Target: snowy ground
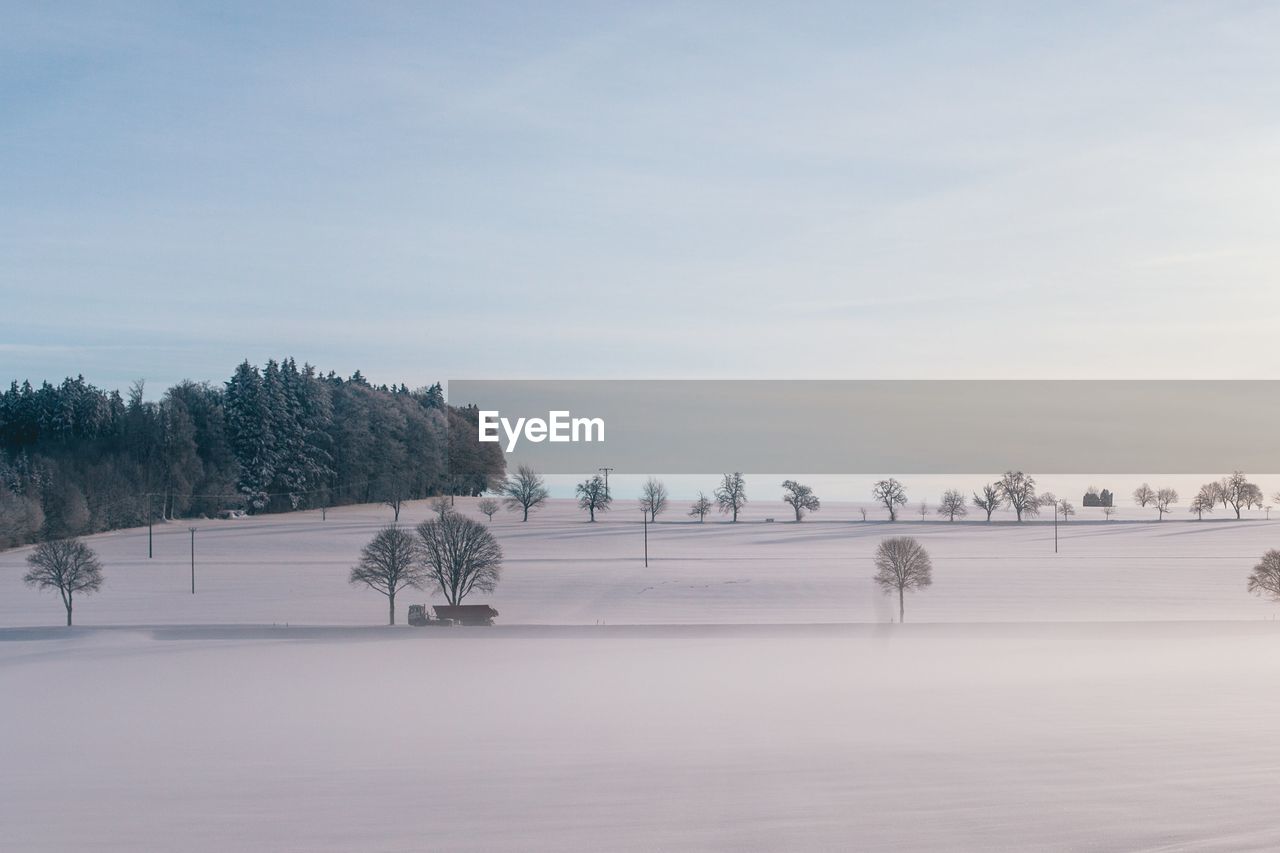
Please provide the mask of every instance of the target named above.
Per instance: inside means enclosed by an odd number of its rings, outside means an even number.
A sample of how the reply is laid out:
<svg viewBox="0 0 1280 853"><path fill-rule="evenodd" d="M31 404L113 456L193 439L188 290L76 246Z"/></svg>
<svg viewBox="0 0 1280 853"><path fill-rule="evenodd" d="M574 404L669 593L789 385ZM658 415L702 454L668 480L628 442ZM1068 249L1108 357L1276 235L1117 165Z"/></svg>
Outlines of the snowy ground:
<svg viewBox="0 0 1280 853"><path fill-rule="evenodd" d="M1280 629L1273 606L1245 594L1244 578L1263 551L1280 543L1280 522L1179 522L1075 521L1060 528L1061 554L1052 554L1052 525L857 522L857 508L833 506L803 525L784 523L783 507L754 504L746 522L650 526L651 567L642 567L639 511L620 508L594 527L561 502L523 525L504 514L496 522L508 558L504 580L491 600L503 614L495 629L383 629L384 601L345 583L351 560L388 511L370 507L265 519L198 523L196 596L189 595L189 535L184 524L157 528L155 560L147 561L145 530L92 537L107 569L107 587L76 610L80 628L67 632L56 597L21 587L23 551L0 553L0 850L843 849L926 850L1276 850L1280 840L1270 809L1280 791L1280 744L1269 734L1280 714ZM887 533L917 534L934 555L935 587L908 600L908 625L887 624L892 611L868 583L873 545ZM413 504L403 521L418 521L428 510Z"/></svg>

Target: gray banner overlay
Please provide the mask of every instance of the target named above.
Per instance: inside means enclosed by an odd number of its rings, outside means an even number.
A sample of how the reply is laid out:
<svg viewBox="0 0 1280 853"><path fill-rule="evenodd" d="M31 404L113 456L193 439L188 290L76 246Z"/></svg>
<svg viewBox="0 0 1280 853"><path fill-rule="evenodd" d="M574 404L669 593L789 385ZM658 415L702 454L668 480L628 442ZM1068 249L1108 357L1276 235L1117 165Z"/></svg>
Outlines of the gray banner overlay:
<svg viewBox="0 0 1280 853"><path fill-rule="evenodd" d="M604 441L532 441L522 432L506 457L509 465L527 464L546 474L586 473L606 465L625 473L704 474L738 470L792 474L941 474L1003 471L1012 468L1040 474L1119 473L1170 474L1241 470L1256 472L1280 472L1280 382L1193 380L1163 381L825 380L451 380L448 389L450 403L494 411L514 425L520 417L547 420L552 411L604 421ZM496 430L505 453L510 436L499 426Z"/></svg>

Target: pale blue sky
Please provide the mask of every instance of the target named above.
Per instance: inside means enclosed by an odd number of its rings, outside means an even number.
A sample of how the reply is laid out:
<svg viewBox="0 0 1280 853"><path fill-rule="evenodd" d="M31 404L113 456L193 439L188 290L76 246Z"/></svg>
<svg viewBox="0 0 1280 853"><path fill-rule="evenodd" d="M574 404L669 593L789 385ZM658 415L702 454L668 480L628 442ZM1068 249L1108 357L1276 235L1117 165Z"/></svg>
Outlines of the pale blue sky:
<svg viewBox="0 0 1280 853"><path fill-rule="evenodd" d="M1280 7L1267 3L1139 4L450 4L0 3L0 375L37 379L75 373L112 388L144 376L155 390L183 377L225 379L235 362L290 354L325 367L413 385L453 377L1273 377L1280 273Z"/></svg>

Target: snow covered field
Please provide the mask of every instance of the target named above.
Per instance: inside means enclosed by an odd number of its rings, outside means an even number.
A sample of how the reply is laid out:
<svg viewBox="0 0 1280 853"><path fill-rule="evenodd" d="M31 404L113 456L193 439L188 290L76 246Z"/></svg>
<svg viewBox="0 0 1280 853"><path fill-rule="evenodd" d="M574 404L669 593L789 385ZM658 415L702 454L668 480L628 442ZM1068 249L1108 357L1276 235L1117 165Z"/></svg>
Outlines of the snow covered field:
<svg viewBox="0 0 1280 853"><path fill-rule="evenodd" d="M0 555L0 850L843 849L926 850L1271 850L1280 845L1271 807L1280 793L1280 745L1270 733L1280 715L1280 608L1245 593L1247 571L1280 537L1280 521L1135 523L1144 512L1126 509L1112 522L1077 520L1060 527L1061 553L1053 555L1052 524L858 523L856 507L832 505L801 525L785 523L785 507L753 503L743 524L666 522L649 528L651 565L644 569L639 511L621 506L591 526L565 501L521 524L505 513L494 522L507 555L504 580L489 600L503 613L495 629L383 629L384 599L345 583L354 555L390 511L372 507L197 524L197 595L189 591L189 536L184 523L156 528L156 559L147 561L145 529L92 537L108 578L102 593L79 601L76 630L66 631L57 597L22 588L23 550ZM935 586L908 599L905 626L870 584L872 548L889 533L917 535L933 553ZM411 505L401 522L425 518L426 505Z"/></svg>

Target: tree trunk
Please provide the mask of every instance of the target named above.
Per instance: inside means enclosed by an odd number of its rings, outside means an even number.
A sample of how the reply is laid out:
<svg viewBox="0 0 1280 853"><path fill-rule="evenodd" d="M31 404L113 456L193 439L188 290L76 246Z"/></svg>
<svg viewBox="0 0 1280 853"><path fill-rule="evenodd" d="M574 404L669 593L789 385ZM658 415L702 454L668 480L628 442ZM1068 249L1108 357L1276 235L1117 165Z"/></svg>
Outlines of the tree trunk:
<svg viewBox="0 0 1280 853"><path fill-rule="evenodd" d="M903 589L900 586L899 591L900 615L899 622L902 623L905 621L905 616L904 593Z"/></svg>
<svg viewBox="0 0 1280 853"><path fill-rule="evenodd" d="M71 628L72 624L72 604L69 600L66 604L66 626Z"/></svg>
<svg viewBox="0 0 1280 853"><path fill-rule="evenodd" d="M800 507L796 505L795 510L795 522L799 522L802 520Z"/></svg>
<svg viewBox="0 0 1280 853"><path fill-rule="evenodd" d="M392 593L388 595L389 601L389 625L395 626L395 594Z"/></svg>
<svg viewBox="0 0 1280 853"><path fill-rule="evenodd" d="M527 523L528 517L528 511L529 509L527 505L523 505L523 517L522 521Z"/></svg>

